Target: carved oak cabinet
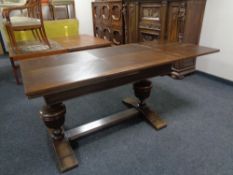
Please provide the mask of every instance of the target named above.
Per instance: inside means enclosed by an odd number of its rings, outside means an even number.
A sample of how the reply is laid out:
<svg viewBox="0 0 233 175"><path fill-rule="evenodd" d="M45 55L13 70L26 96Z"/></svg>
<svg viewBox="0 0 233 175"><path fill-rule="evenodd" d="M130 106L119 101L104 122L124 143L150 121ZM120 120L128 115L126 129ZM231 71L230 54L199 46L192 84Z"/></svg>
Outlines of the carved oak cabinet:
<svg viewBox="0 0 233 175"><path fill-rule="evenodd" d="M186 42L198 44L200 35L206 2L206 0L95 0L92 4L93 18L94 36L106 39L110 41L115 45L138 42L155 40L169 42ZM177 62L173 66L172 76L176 78L183 78L184 75L191 73L195 70L196 58L189 58L189 59Z"/></svg>

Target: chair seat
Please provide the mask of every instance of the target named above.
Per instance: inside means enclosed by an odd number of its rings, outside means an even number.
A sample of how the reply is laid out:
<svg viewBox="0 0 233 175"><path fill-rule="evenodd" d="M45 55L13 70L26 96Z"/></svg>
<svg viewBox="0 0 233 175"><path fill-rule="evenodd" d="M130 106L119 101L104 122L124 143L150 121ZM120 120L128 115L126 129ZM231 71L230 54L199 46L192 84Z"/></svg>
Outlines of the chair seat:
<svg viewBox="0 0 233 175"><path fill-rule="evenodd" d="M14 27L26 26L41 25L41 23L40 19L27 17L23 16L15 16L10 18L11 22L11 25Z"/></svg>
<svg viewBox="0 0 233 175"><path fill-rule="evenodd" d="M15 1L13 0L9 1L4 1L4 2L0 4L0 8L4 8L15 7L24 5L26 2L26 0L20 0L22 1L16 0Z"/></svg>
<svg viewBox="0 0 233 175"><path fill-rule="evenodd" d="M75 1L73 0L53 0L49 2L53 5L62 5L71 4Z"/></svg>

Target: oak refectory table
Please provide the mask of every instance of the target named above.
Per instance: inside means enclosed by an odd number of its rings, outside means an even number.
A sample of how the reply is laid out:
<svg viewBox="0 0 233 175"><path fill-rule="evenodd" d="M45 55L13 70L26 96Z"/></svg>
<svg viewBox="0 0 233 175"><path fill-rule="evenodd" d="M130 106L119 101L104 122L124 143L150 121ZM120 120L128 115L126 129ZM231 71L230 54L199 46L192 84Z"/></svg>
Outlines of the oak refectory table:
<svg viewBox="0 0 233 175"><path fill-rule="evenodd" d="M39 113L51 136L59 168L62 173L78 165L78 162L70 145L71 141L89 134L139 115L149 122L154 128L159 129L166 127L166 122L147 105L145 101L150 95L152 84L147 78L157 76L169 74L171 71L171 66L174 62L219 51L220 50L189 44L181 44L177 43L163 44L152 42L137 44L131 44L114 47L104 48L87 51L57 55L30 60L20 62L21 71L26 95L30 98L44 97L45 105ZM129 109L112 115L77 127L66 131L63 128L65 118L66 108L63 102L67 100L87 94L123 85L129 83L134 83L133 86L136 98L127 98L122 101Z"/></svg>

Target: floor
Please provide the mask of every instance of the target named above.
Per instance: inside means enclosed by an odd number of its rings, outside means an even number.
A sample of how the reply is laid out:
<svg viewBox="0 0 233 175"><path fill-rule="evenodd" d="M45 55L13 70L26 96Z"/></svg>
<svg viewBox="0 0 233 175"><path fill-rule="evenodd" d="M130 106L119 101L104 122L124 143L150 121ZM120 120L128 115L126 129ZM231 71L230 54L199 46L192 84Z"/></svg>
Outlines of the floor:
<svg viewBox="0 0 233 175"><path fill-rule="evenodd" d="M233 175L233 85L229 83L225 83L199 74L193 74L181 81L172 79L168 77L161 77L153 78L153 90L151 98L148 100L150 104L168 123L168 127L159 131L154 130L150 125L139 118L126 122L81 139L72 144L75 149L75 153L78 158L80 163L79 167L63 174L67 175ZM9 61L6 57L0 57L0 175L54 175L59 174L56 166L55 159L47 132L42 122L39 117L38 112L43 104L43 99L38 99L28 100L24 94L23 86L17 86L13 78ZM66 128L71 128L78 125L101 118L113 113L120 111L126 108L121 103L121 99L127 96L133 95L131 85L127 85L121 87L85 96L66 102L67 112Z"/></svg>

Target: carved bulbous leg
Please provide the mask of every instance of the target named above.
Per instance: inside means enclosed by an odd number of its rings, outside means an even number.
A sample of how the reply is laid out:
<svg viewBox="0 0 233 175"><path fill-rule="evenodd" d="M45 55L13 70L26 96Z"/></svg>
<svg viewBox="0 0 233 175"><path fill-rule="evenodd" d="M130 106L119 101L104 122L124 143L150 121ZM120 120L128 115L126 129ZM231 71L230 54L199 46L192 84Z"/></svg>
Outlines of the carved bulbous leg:
<svg viewBox="0 0 233 175"><path fill-rule="evenodd" d="M135 95L140 101L140 104L138 104L142 107L146 105L145 102L145 101L150 95L152 87L152 83L148 80L143 80L141 81L140 81L136 83L134 83L133 87Z"/></svg>
<svg viewBox="0 0 233 175"><path fill-rule="evenodd" d="M44 106L40 112L40 114L46 126L50 129L52 129L51 137L56 140L64 138L64 133L62 127L65 121L65 117L66 109L64 104L60 103L58 104L57 104L49 106Z"/></svg>
<svg viewBox="0 0 233 175"><path fill-rule="evenodd" d="M49 130L49 132L53 140L53 147L57 158L58 164L58 166L61 172L64 172L73 168L77 166L78 162L72 149L68 140L65 136L63 128L63 125L65 121L65 116L66 110L65 105L61 103L56 103L58 104L44 106L40 112L41 117Z"/></svg>

